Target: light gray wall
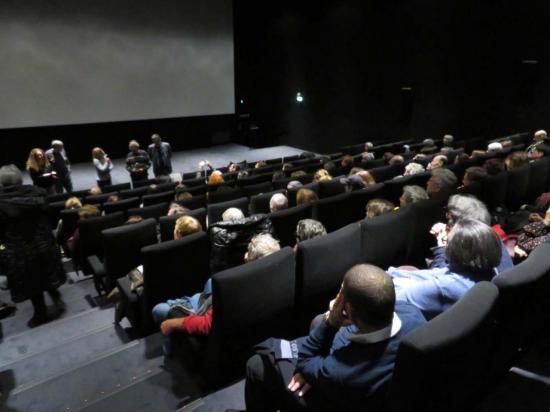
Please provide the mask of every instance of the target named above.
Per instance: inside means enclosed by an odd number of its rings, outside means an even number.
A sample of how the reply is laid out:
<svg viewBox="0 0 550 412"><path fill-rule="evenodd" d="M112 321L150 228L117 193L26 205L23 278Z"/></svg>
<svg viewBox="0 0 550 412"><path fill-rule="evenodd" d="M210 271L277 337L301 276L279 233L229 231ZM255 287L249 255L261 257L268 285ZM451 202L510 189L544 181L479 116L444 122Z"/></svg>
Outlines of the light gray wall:
<svg viewBox="0 0 550 412"><path fill-rule="evenodd" d="M0 4L0 128L67 124L193 116L234 113L234 77L232 11L231 0L93 0L24 0L2 0Z"/></svg>

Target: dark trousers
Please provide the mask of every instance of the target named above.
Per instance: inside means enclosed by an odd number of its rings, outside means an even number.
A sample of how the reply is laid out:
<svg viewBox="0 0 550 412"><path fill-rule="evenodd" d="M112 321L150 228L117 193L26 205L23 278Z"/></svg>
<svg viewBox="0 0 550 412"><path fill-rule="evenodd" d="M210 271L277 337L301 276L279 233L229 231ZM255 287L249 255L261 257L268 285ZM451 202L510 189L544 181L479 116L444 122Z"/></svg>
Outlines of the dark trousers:
<svg viewBox="0 0 550 412"><path fill-rule="evenodd" d="M34 317L46 317L47 313L47 309L45 301L44 292L39 292L41 293L35 295L31 297L31 302L33 306L34 312ZM61 300L61 296L60 292L56 289L52 288L53 289L46 290L55 304Z"/></svg>
<svg viewBox="0 0 550 412"><path fill-rule="evenodd" d="M56 193L63 193L63 188L68 193L72 193L73 191L73 187L71 178L70 174L69 174L64 177L58 177L58 178L55 183L55 189Z"/></svg>
<svg viewBox="0 0 550 412"><path fill-rule="evenodd" d="M305 411L307 406L306 399L299 398L294 394L288 391L287 387L294 373L295 365L289 360L275 360L273 356L264 354L256 354L248 360L246 367L245 399L247 412L274 412L280 409L287 411ZM305 398L309 398L307 393Z"/></svg>
<svg viewBox="0 0 550 412"><path fill-rule="evenodd" d="M99 180L97 180L97 185L103 190L107 185L111 185L111 178L107 178L109 179Z"/></svg>
<svg viewBox="0 0 550 412"><path fill-rule="evenodd" d="M147 180L148 178L148 171L146 170L142 172L130 172L131 181L134 182L138 181Z"/></svg>

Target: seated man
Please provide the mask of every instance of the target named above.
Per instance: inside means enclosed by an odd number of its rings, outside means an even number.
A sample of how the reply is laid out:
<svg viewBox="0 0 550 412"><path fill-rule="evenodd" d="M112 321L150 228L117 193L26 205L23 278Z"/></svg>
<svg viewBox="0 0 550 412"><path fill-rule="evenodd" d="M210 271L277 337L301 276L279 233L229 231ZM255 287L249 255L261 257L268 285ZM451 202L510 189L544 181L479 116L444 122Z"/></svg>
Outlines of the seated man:
<svg viewBox="0 0 550 412"><path fill-rule="evenodd" d="M395 302L395 293L392 279L380 268L370 265L356 265L346 273L339 293L330 305L330 309L314 325L309 335L292 342L271 339L259 345L260 351L247 362L245 393L247 411L275 411L279 408L284 410L306 405L312 410L367 410L382 398L392 375L397 350L400 339L413 329L423 324L425 320L417 309L405 303Z"/></svg>
<svg viewBox="0 0 550 412"><path fill-rule="evenodd" d="M430 198L435 198L441 196L446 197L452 193L455 189L457 184L457 177L451 170L443 168L437 168L432 171L432 175L428 181L426 185L426 190Z"/></svg>
<svg viewBox="0 0 550 412"><path fill-rule="evenodd" d="M212 302L211 298L212 292L211 278L206 283L202 292L193 296L170 300L165 303L157 304L153 309L153 317L157 323L163 322L160 325L161 332L166 336L178 331L194 335L204 336L209 334L212 324ZM267 256L280 250L279 242L273 238L270 234L259 234L252 238L248 246L248 250L244 258L245 262L250 262ZM169 348L165 347L165 351L170 352Z"/></svg>
<svg viewBox="0 0 550 412"><path fill-rule="evenodd" d="M444 166L448 163L448 159L447 156L443 155L436 155L430 162L427 167L427 170L434 170L438 168L440 168Z"/></svg>

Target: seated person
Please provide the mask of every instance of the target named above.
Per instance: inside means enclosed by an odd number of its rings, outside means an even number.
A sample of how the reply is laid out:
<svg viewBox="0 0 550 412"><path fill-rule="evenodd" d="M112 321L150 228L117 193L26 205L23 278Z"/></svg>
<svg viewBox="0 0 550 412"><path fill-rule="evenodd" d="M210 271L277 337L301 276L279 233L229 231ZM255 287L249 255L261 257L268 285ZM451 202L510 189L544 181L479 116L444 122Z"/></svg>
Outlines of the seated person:
<svg viewBox="0 0 550 412"><path fill-rule="evenodd" d="M89 189L89 194L90 196L101 195L102 193L102 189L98 186L93 186L93 187Z"/></svg>
<svg viewBox="0 0 550 412"><path fill-rule="evenodd" d="M447 156L443 155L436 155L430 162L427 167L427 170L432 170L443 167L444 166L448 163L448 159Z"/></svg>
<svg viewBox="0 0 550 412"><path fill-rule="evenodd" d="M527 155L525 152L517 151L508 155L504 161L507 170L512 170L520 167L528 163L528 160Z"/></svg>
<svg viewBox="0 0 550 412"><path fill-rule="evenodd" d="M497 267L501 259L502 251L500 239L492 229L484 223L469 218L465 218L458 221L453 227L447 237L438 237L438 244L432 268L423 270L408 270L391 267L387 271L393 279L395 286L397 300L411 303L422 311L427 318L431 318L446 310L461 298L476 283L483 280L491 280L498 272Z"/></svg>
<svg viewBox="0 0 550 412"><path fill-rule="evenodd" d="M194 335L204 336L209 334L212 324L212 289L211 278L206 283L202 292L190 297L184 297L157 304L153 309L153 317L156 322L160 324L160 328L163 335L167 336L176 331L182 332ZM280 250L279 242L273 238L270 234L259 234L251 239L244 257L245 263L265 257Z"/></svg>
<svg viewBox="0 0 550 412"><path fill-rule="evenodd" d="M233 207L234 208L229 208L225 211L223 212L222 217L222 221L226 222L231 221L236 221L242 219L246 218L245 217L243 213L240 209Z"/></svg>
<svg viewBox="0 0 550 412"><path fill-rule="evenodd" d="M366 219L371 219L378 216L394 211L395 207L393 203L385 199L380 198L376 198L369 201L366 206Z"/></svg>
<svg viewBox="0 0 550 412"><path fill-rule="evenodd" d="M520 257L527 257L536 247L550 239L550 206L545 215L544 219L535 221L524 226L523 233L519 236L516 248L515 249L516 255Z"/></svg>
<svg viewBox="0 0 550 412"><path fill-rule="evenodd" d="M298 244L303 241L323 236L327 234L326 229L322 223L316 220L312 219L303 219L298 221L295 233L296 244L294 247L294 251L297 252Z"/></svg>
<svg viewBox="0 0 550 412"><path fill-rule="evenodd" d="M315 172L313 179L314 182L318 182L326 180L330 180L333 178L332 177L326 169L320 169Z"/></svg>
<svg viewBox="0 0 550 412"><path fill-rule="evenodd" d="M493 143L489 143L487 147L487 153L496 152L503 150L503 147L501 143L499 142L491 142Z"/></svg>
<svg viewBox="0 0 550 412"><path fill-rule="evenodd" d="M319 200L318 196L317 195L313 190L306 188L301 188L297 191L296 198L296 205L311 204Z"/></svg>
<svg viewBox="0 0 550 412"><path fill-rule="evenodd" d="M271 339L259 345L260 351L247 362L245 390L246 410L251 412L301 409L306 407L310 410L379 410L376 404L384 399L391 377L400 340L412 330L425 323L420 311L407 303L397 302L392 279L380 268L370 265L355 265L345 274L340 291L325 314L317 318L308 336L291 342L275 339Z"/></svg>
<svg viewBox="0 0 550 412"><path fill-rule="evenodd" d="M447 196L451 194L455 189L457 184L457 177L451 170L443 168L437 168L432 171L432 175L428 181L426 185L426 190L431 199L440 196Z"/></svg>
<svg viewBox="0 0 550 412"><path fill-rule="evenodd" d="M424 200L429 199L427 192L421 187L417 185L408 185L403 187L403 193L399 200L400 200L400 207L405 207L417 202Z"/></svg>
<svg viewBox="0 0 550 412"><path fill-rule="evenodd" d="M389 159L388 164L390 166L396 166L404 163L405 161L402 155L394 155Z"/></svg>
<svg viewBox="0 0 550 412"><path fill-rule="evenodd" d="M167 214L167 216L171 216L173 215L180 214L184 213L188 211L188 209L178 204L179 203L172 202L169 206Z"/></svg>
<svg viewBox="0 0 550 412"><path fill-rule="evenodd" d="M288 200L286 196L284 194L280 193L275 193L270 199L269 205L270 209L270 213L273 213L288 208Z"/></svg>
<svg viewBox="0 0 550 412"><path fill-rule="evenodd" d="M466 169L464 174L462 184L463 182L463 187L467 187L476 182L480 182L488 176L486 169L478 166L474 166Z"/></svg>
<svg viewBox="0 0 550 412"><path fill-rule="evenodd" d="M374 153L370 152L374 147L373 143L371 142L366 142L364 145L364 151L361 155L361 162L366 162L372 160L375 158Z"/></svg>
<svg viewBox="0 0 550 412"><path fill-rule="evenodd" d="M288 190L301 187L303 186L303 183L297 180L292 180L288 182L286 189Z"/></svg>
<svg viewBox="0 0 550 412"><path fill-rule="evenodd" d="M362 178L366 187L372 186L376 184L376 182L374 178L370 172L366 170L362 170L358 172L357 171L356 175Z"/></svg>
<svg viewBox="0 0 550 412"><path fill-rule="evenodd" d="M347 192L351 192L353 191L362 189L366 187L366 184L362 177L356 174L353 174L346 177L340 179L340 183L341 183L346 186L345 187L345 191Z"/></svg>
<svg viewBox="0 0 550 412"><path fill-rule="evenodd" d="M442 148L448 148L452 150L453 148L453 143L454 139L453 135L447 134L446 133L443 137L442 142L443 145Z"/></svg>
<svg viewBox="0 0 550 412"><path fill-rule="evenodd" d="M486 160L483 165L483 166L486 170L488 174L492 176L497 175L505 170L505 165L502 159L496 158L493 158Z"/></svg>
<svg viewBox="0 0 550 412"><path fill-rule="evenodd" d="M87 219L93 217L97 217L101 216L101 212L99 208L93 205L86 204L79 208L79 220ZM77 228L71 237L67 240L67 246L70 251L74 256L79 246L80 236L79 229Z"/></svg>
<svg viewBox="0 0 550 412"><path fill-rule="evenodd" d="M421 147L420 152L422 154L428 155L437 153L439 150L437 146L435 144L433 139L425 139L423 142L423 146Z"/></svg>
<svg viewBox="0 0 550 412"><path fill-rule="evenodd" d="M469 218L477 220L489 226L491 225L491 216L485 204L471 195L464 195L458 194L450 197L447 206L447 211L446 215L447 219L447 223L437 223L432 226L430 233L438 239L441 238L442 247L446 247L444 239L448 237L450 231L456 222L464 218ZM511 258L504 243L501 241L502 258L497 268L500 273L514 266ZM444 253L437 246L434 250L435 254ZM498 235L497 231L494 232Z"/></svg>
<svg viewBox="0 0 550 412"><path fill-rule="evenodd" d="M408 176L416 174L425 172L425 168L419 163L411 162L405 166L405 170L403 174L403 176Z"/></svg>

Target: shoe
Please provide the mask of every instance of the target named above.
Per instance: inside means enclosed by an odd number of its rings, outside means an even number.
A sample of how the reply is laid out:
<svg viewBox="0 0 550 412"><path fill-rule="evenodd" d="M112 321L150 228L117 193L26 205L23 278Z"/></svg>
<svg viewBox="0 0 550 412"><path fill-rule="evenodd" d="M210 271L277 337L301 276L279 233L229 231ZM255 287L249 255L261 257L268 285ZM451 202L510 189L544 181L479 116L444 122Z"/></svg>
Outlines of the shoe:
<svg viewBox="0 0 550 412"><path fill-rule="evenodd" d="M107 301L110 302L118 302L120 299L120 291L118 287L116 287L111 290L111 291L107 296Z"/></svg>
<svg viewBox="0 0 550 412"><path fill-rule="evenodd" d="M35 315L27 322L27 326L30 328L34 328L43 324L47 323L49 319L48 319L47 315L43 315L39 316Z"/></svg>
<svg viewBox="0 0 550 412"><path fill-rule="evenodd" d="M0 319L3 319L15 313L16 309L15 305L6 303L1 303L0 306Z"/></svg>

